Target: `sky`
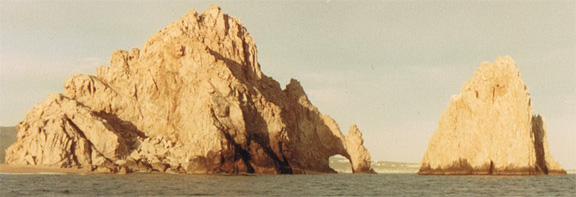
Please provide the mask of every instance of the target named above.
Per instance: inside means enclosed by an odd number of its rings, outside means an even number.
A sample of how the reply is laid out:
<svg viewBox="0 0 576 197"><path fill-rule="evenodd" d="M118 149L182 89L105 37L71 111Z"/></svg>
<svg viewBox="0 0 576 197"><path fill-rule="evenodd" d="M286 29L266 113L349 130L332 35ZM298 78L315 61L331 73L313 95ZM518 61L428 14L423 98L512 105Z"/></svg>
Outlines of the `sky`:
<svg viewBox="0 0 576 197"><path fill-rule="evenodd" d="M0 1L0 126L13 126L23 119L27 110L45 99L49 93L62 92L65 80L76 73L94 74L97 67L107 65L112 52L119 49L140 48L148 38L192 9L202 12L214 4L220 6L225 13L240 19L253 37L258 48L258 58L264 73L285 85L292 77L300 81L312 102L321 112L335 118L345 134L351 124L357 124L363 133L365 145L370 152L373 160L420 162L441 115L448 105L451 95L459 94L462 84L470 78L483 61L493 62L498 56L509 55L516 61L523 79L530 90L534 114L542 114L546 120L548 138L552 155L565 169L576 169L576 1L320 1L87 1Z"/></svg>

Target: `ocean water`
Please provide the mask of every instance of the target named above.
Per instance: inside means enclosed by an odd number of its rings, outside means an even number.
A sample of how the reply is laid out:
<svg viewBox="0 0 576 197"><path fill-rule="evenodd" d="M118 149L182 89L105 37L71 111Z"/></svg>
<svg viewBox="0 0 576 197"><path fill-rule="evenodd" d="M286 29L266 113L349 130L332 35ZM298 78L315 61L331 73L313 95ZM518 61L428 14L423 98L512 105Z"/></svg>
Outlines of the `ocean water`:
<svg viewBox="0 0 576 197"><path fill-rule="evenodd" d="M172 174L84 175L44 174L0 174L0 196L173 196L273 196L277 195L298 196L438 196L576 196L576 175L554 176L420 176L413 174L331 174L309 175L188 175Z"/></svg>

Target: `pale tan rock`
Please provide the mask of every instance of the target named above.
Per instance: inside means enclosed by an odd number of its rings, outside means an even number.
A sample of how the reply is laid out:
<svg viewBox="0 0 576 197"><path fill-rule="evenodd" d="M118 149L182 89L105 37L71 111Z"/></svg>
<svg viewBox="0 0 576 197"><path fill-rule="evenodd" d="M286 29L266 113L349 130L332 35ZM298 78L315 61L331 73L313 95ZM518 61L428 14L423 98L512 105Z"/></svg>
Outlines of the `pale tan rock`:
<svg viewBox="0 0 576 197"><path fill-rule="evenodd" d="M18 132L17 141L10 147L6 151L6 163L21 164L44 165L62 167L88 167L102 164L106 158L114 159L118 158L118 152L122 152L127 150L124 140L118 136L114 128L107 123L107 121L99 117L88 108L60 94L51 94L44 102L40 103L27 113L26 118L17 125Z"/></svg>
<svg viewBox="0 0 576 197"><path fill-rule="evenodd" d="M350 155L351 158L359 158L352 162L352 167L353 173L374 173L374 171L371 167L371 159L367 149L363 145L363 138L361 132L356 125L352 125L349 130L349 134L346 138L347 151Z"/></svg>
<svg viewBox="0 0 576 197"><path fill-rule="evenodd" d="M492 64L485 62L477 70L474 76L463 85L461 94L453 97L448 107L440 119L439 125L429 142L428 148L421 163L419 174L533 174L566 173L551 156L548 147L543 120L540 115L532 116L531 100L527 88L521 78L517 67L511 57L500 57Z"/></svg>
<svg viewBox="0 0 576 197"><path fill-rule="evenodd" d="M61 167L89 167L103 172L162 171L194 173L238 173L242 172L275 173L335 172L328 166L328 157L339 154L351 160L355 172L371 172L369 153L363 145L362 136L357 127L352 127L348 137L344 136L333 119L320 113L310 102L300 84L294 79L283 91L278 82L263 74L257 61L257 50L252 38L239 20L222 13L220 8L214 6L200 15L193 10L148 39L141 49L133 49L129 52L121 50L112 53L110 65L98 68L96 76L74 75L65 82L66 92L37 105L19 125L18 141L9 149L6 157L8 163L35 165L55 165Z"/></svg>

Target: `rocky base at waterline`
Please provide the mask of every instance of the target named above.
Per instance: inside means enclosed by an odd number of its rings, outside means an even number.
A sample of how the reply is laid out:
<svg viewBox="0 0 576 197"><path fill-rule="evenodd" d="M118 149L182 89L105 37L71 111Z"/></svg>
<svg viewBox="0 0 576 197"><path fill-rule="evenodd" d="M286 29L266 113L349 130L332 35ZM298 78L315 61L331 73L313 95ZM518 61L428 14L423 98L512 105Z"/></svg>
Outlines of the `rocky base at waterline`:
<svg viewBox="0 0 576 197"><path fill-rule="evenodd" d="M492 64L485 62L477 70L474 76L463 85L461 94L453 97L447 109L441 116L438 128L430 140L427 150L423 158L418 174L429 175L455 174L494 175L525 175L548 174L566 174L565 170L555 161L549 151L544 120L542 116L532 114L531 100L526 86L520 77L519 71L514 61L509 57L500 57Z"/></svg>
<svg viewBox="0 0 576 197"><path fill-rule="evenodd" d="M222 13L220 8L214 6L202 13L192 10L178 20L149 38L142 48L129 51L117 51L112 54L110 65L99 68L96 76L86 75L74 75L65 82L65 94L53 94L27 112L25 119L18 124L17 141L6 150L6 164L31 165L88 169L92 171L118 173L159 171L181 173L285 173L336 172L329 167L329 157L338 154L350 159L354 173L372 173L370 156L363 144L362 134L356 126L351 126L348 136L344 136L336 122L328 116L322 114L311 104L299 82L293 79L283 90L278 82L262 73L257 58L257 50L252 38L239 20Z"/></svg>

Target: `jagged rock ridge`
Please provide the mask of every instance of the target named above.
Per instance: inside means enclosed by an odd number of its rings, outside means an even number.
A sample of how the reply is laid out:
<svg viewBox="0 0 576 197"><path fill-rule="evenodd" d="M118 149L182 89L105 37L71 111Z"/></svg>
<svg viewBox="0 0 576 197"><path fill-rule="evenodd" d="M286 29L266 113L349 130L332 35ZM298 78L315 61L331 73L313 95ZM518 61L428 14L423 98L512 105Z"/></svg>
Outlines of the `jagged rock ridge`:
<svg viewBox="0 0 576 197"><path fill-rule="evenodd" d="M363 144L362 134L356 126L351 126L348 137L343 135L335 121L328 116L320 113L310 102L298 81L292 80L283 91L278 82L263 74L257 61L257 51L253 40L239 20L222 13L220 8L213 6L202 14L192 10L178 20L151 37L141 49L133 49L129 52L121 50L113 52L109 67L100 67L96 76L78 75L69 78L65 84L65 94L52 94L43 102L36 105L17 126L19 131L16 142L7 150L6 163L17 164L88 168L101 172L162 171L193 173L289 173L334 172L328 165L328 158L339 153L351 161L354 172L360 173L373 172L370 166L370 156Z"/></svg>
<svg viewBox="0 0 576 197"><path fill-rule="evenodd" d="M462 86L461 95L453 96L448 107L441 117L438 128L430 140L427 150L422 160L419 174L491 174L495 175L526 174L562 174L566 173L549 152L544 123L542 116L532 114L531 100L527 88L521 78L517 66L511 58L506 56L498 58L493 65L485 61L477 70L474 76Z"/></svg>

